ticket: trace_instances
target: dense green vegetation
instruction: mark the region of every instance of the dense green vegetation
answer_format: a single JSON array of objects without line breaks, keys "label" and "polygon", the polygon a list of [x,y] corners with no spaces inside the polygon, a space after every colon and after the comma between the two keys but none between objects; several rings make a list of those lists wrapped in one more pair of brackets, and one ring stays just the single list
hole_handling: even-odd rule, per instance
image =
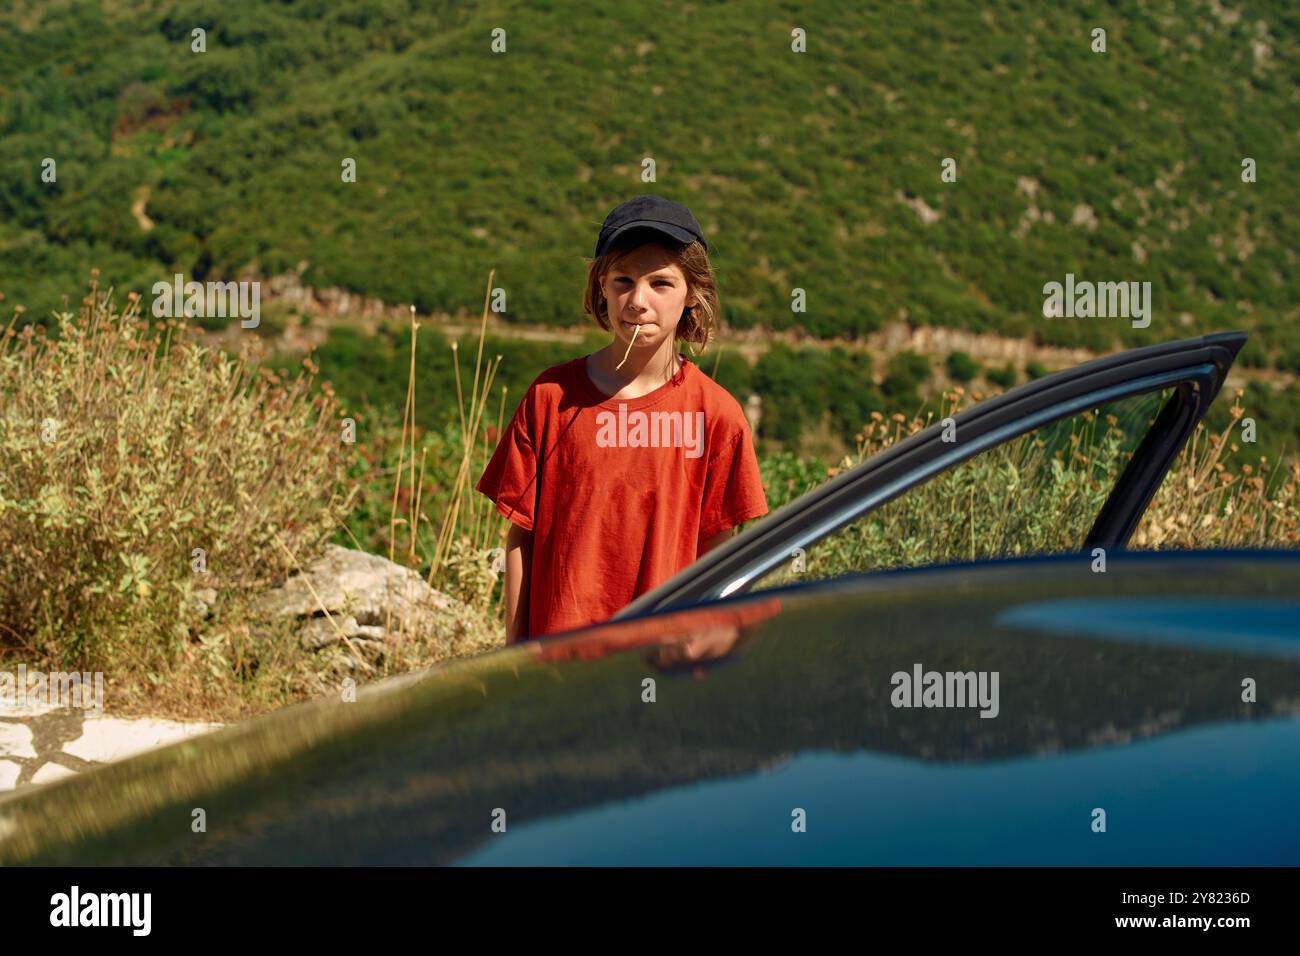
[{"label": "dense green vegetation", "polygon": [[981,370],[979,364],[966,353],[961,351],[954,351],[948,356],[945,367],[950,378],[958,382],[965,383],[971,381]]},{"label": "dense green vegetation", "polygon": [[[799,452],[820,460],[833,460],[852,450],[858,433],[874,412],[914,414],[936,409],[940,398],[933,390],[935,368],[927,357],[907,350],[890,357],[882,383],[874,383],[869,353],[841,348],[791,347],[776,342],[752,365],[724,342],[693,359],[741,401],[753,393],[762,400],[757,436],[760,449],[768,453]],[[350,326],[337,327],[315,355],[323,377],[368,430],[379,417],[399,422],[410,370],[409,325],[385,321],[372,336]],[[508,419],[528,385],[543,369],[598,349],[607,339],[595,330],[581,343],[536,341],[488,335],[484,343],[484,358],[501,358],[486,421],[495,423],[499,413]],[[1248,415],[1257,422],[1255,443],[1242,448],[1241,460],[1257,465],[1260,454],[1277,463],[1300,451],[1300,382],[1277,390],[1262,382],[1249,382],[1241,401]],[[420,326],[415,366],[416,424],[438,432],[455,424],[460,414],[451,341],[441,330]],[[985,394],[1009,389],[1019,382],[1049,374],[1041,363],[1031,359],[1021,375],[1014,364],[984,369],[963,353],[953,352],[942,365],[953,383],[964,383],[981,374],[987,383]],[[469,395],[478,337],[465,336],[459,339],[462,395]],[[1219,432],[1227,424],[1231,396],[1223,396],[1212,405],[1206,423]],[[299,360],[281,355],[271,363],[286,375],[294,374]]]},{"label": "dense green vegetation", "polygon": [[[510,0],[486,6],[389,0],[279,2],[185,0],[155,5],[19,1],[0,10],[0,289],[41,322],[93,264],[111,285],[142,290],[177,271],[200,279],[281,274],[306,263],[303,280],[440,311],[477,309],[482,274],[495,267],[511,321],[575,323],[584,265],[604,213],[631,194],[653,190],[691,205],[710,237],[726,319],[735,326],[802,327],[814,335],[862,334],[896,318],[1106,349],[1238,326],[1258,330],[1242,362],[1300,370],[1300,341],[1288,333],[1300,296],[1294,237],[1300,229],[1300,168],[1291,142],[1300,51],[1300,8],[1280,0],[1255,4],[1241,17],[1210,2],[1120,8],[1100,3],[962,2],[815,6],[765,2],[601,5]],[[1146,330],[1119,319],[1043,319],[1041,286],[1070,272],[1082,279],[1152,281],[1155,316]],[[790,30],[807,30],[808,53],[791,53]],[[1092,53],[1090,30],[1107,28],[1107,53]],[[942,158],[957,160],[957,182],[940,181]],[[1258,182],[1242,183],[1242,158],[1258,162]],[[807,290],[808,311],[791,312],[792,289]],[[193,28],[206,29],[206,53],[191,52]],[[507,53],[492,53],[492,30],[506,30]],[[645,156],[657,162],[656,183],[639,178]],[[57,161],[57,181],[41,181],[44,158]],[[356,159],[357,182],[342,182],[344,159]]]}]

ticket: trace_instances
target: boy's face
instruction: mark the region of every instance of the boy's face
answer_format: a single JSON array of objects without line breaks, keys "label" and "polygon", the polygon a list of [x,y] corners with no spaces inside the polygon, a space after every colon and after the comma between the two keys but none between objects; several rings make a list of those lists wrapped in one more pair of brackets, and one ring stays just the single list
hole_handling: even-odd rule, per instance
[{"label": "boy's face", "polygon": [[605,274],[602,283],[610,320],[616,339],[626,345],[636,333],[636,348],[659,346],[673,339],[684,308],[695,305],[696,299],[689,291],[685,275],[665,248],[649,242],[631,251]]}]

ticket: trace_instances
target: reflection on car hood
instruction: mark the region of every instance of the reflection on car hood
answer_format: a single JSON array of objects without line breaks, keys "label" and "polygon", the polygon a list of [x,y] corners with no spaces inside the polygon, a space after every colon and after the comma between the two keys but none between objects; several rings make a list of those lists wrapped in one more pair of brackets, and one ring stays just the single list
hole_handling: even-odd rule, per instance
[{"label": "reflection on car hood", "polygon": [[1300,659],[1300,599],[1282,600],[1224,597],[1216,599],[1185,598],[1175,603],[1166,598],[1074,599],[1035,602],[1012,606],[996,618],[997,625],[1058,635],[1091,638],[1109,637],[1122,641]]},{"label": "reflection on car hood", "polygon": [[[0,862],[81,863],[813,862],[1058,863],[1300,862],[1300,837],[1290,809],[1299,771],[1300,662],[1294,656],[1296,620],[1283,614],[1300,591],[1300,554],[1112,556],[1107,573],[1092,574],[1088,558],[1002,562],[848,580],[608,625],[362,688],[355,703],[315,701],[0,801]],[[969,707],[897,707],[893,674],[998,672],[1000,703],[994,720]],[[1223,613],[1223,629],[1187,625],[1189,601],[1208,602]],[[791,840],[792,809],[808,812],[807,841]],[[1100,806],[1112,815],[1107,834],[1092,835],[1089,814]],[[195,807],[206,810],[208,833],[190,831]],[[1258,697],[1243,701],[1247,679]]]}]

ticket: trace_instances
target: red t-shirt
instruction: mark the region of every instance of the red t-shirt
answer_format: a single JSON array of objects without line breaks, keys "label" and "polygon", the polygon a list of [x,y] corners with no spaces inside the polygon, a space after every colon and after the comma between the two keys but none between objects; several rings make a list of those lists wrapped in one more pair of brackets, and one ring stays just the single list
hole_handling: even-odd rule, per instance
[{"label": "red t-shirt", "polygon": [[613,400],[598,390],[587,374],[585,356],[546,370],[528,388],[477,485],[507,519],[532,534],[528,635],[537,636],[603,622],[635,598],[671,577],[696,559],[701,541],[768,512],[749,426],[737,400],[687,359],[672,380],[642,397]]}]

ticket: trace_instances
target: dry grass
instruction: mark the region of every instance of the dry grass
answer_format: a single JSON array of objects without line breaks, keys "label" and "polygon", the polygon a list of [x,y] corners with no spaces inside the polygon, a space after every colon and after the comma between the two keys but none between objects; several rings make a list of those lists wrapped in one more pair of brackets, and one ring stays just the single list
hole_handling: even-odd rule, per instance
[{"label": "dry grass", "polygon": [[1240,548],[1300,547],[1300,460],[1293,458],[1278,467],[1262,457],[1258,467],[1233,460],[1242,447],[1229,439],[1244,411],[1240,404],[1241,389],[1233,395],[1232,422],[1221,432],[1213,435],[1201,423],[1156,494],[1129,546],[1148,549],[1209,547]]},{"label": "dry grass", "polygon": [[[461,427],[450,445],[416,437],[414,372],[418,327],[413,313],[410,330],[411,370],[400,438],[392,422],[361,430],[358,445],[343,443],[343,414],[327,382],[312,395],[316,367],[309,357],[292,382],[239,356],[202,347],[183,319],[152,322],[141,316],[140,297],[132,292],[121,312],[93,274],[78,315],[59,314],[54,337],[32,325],[15,334],[19,305],[0,342],[0,532],[0,656],[5,666],[105,671],[110,711],[230,720],[338,688],[321,672],[322,660],[298,646],[291,620],[265,621],[251,612],[252,601],[318,555],[362,497],[386,501],[388,558],[421,570],[429,584],[464,601],[426,627],[390,621],[394,636],[377,659],[352,661],[357,680],[373,679],[488,650],[505,641],[494,607],[497,582],[491,551],[504,534],[490,503],[474,492],[473,482],[490,452],[488,408],[498,361],[483,359],[486,300],[475,365],[462,390],[455,346]],[[357,452],[368,446],[371,459],[393,452],[397,463],[356,481]],[[435,469],[455,474],[442,493],[425,499],[425,469],[432,451]],[[196,600],[210,589],[218,594],[208,614]],[[503,393],[494,420],[499,430],[505,409]]]},{"label": "dry grass", "polygon": [[[764,580],[764,587],[843,573],[1042,553],[1077,551],[1115,481],[1167,394],[1152,393],[1077,415],[986,451],[896,498],[807,550],[802,570],[791,564]],[[1271,469],[1265,460],[1258,475],[1252,465],[1232,460],[1239,447],[1229,442],[1232,425],[1221,434],[1210,435],[1202,423],[1176,459],[1130,542],[1130,548],[1291,548],[1300,545],[1300,464],[1293,461],[1284,469]],[[828,471],[830,476],[856,465],[929,426],[933,420],[877,413],[858,435],[857,450]],[[960,387],[945,395],[939,418],[955,413],[975,399]],[[1233,403],[1233,423],[1242,416],[1241,406]]]},{"label": "dry grass", "polygon": [[[245,600],[285,577],[292,565],[276,538],[293,554],[310,555],[323,545],[349,507],[337,406],[328,392],[312,397],[310,366],[291,381],[195,343],[185,321],[142,319],[139,296],[131,292],[121,313],[94,277],[77,315],[58,313],[55,338],[30,325],[15,335],[12,320],[0,341],[0,452],[0,643],[0,652],[46,668],[104,671],[115,703],[130,708],[147,701],[188,699],[187,707],[217,706],[255,683],[275,682],[291,649],[236,635],[213,640],[209,632],[239,614]],[[220,610],[211,625],[205,624],[195,594],[208,587],[220,590]]]}]

